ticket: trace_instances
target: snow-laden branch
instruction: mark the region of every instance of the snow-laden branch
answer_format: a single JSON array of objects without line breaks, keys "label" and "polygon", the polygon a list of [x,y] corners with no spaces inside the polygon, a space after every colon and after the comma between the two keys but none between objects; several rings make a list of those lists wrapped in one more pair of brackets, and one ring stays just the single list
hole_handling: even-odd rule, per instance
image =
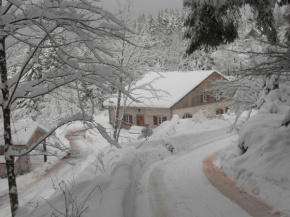
[{"label": "snow-laden branch", "polygon": [[[34,88],[30,86],[26,85],[25,88],[22,87],[16,90],[16,91],[13,98],[12,97],[12,102],[19,98],[30,98],[30,99],[43,95],[47,94],[60,87],[66,84],[68,84],[80,78],[83,75],[80,73],[76,73],[68,77],[55,80],[54,83],[50,84],[46,87],[38,87]],[[28,96],[27,93],[27,92],[30,92]]]}]

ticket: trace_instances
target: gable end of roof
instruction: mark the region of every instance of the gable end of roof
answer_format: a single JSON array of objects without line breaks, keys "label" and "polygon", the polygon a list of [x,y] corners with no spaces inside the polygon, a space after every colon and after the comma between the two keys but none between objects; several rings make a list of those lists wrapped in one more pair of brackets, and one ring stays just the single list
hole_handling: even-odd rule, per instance
[{"label": "gable end of roof", "polygon": [[205,78],[197,85],[186,94],[175,103],[169,108],[171,109],[183,99],[189,94],[197,88],[202,84],[211,76],[216,73],[216,74],[221,76],[223,78],[227,80],[229,80],[228,78],[221,73],[215,70],[212,70],[214,71]]}]

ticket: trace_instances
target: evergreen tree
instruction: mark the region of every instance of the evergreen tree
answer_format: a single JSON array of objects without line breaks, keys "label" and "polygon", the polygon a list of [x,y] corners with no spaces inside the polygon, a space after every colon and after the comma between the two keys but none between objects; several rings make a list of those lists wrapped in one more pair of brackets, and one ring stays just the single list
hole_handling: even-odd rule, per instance
[{"label": "evergreen tree", "polygon": [[288,1],[268,0],[263,1],[259,0],[255,1],[249,0],[229,0],[223,1],[213,0],[193,0],[190,14],[185,22],[185,26],[187,27],[184,37],[191,40],[187,49],[187,53],[191,54],[196,50],[202,48],[209,50],[217,47],[222,44],[232,43],[238,36],[239,19],[241,15],[239,10],[248,4],[253,10],[254,14],[254,21],[257,27],[261,32],[262,34],[266,36],[270,43],[277,42],[277,28],[273,14],[275,6],[276,5],[282,6],[290,3]]}]

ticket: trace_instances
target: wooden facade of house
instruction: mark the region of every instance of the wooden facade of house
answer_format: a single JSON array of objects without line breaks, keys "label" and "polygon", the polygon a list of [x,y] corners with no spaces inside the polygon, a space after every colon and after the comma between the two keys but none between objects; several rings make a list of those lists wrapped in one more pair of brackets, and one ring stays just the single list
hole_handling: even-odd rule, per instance
[{"label": "wooden facade of house", "polygon": [[214,81],[218,80],[223,79],[223,77],[217,73],[213,73],[205,80],[199,85],[192,90],[176,103],[171,107],[171,110],[175,110],[187,108],[197,106],[206,105],[210,103],[214,103],[218,101],[214,98],[214,93],[212,93],[204,92],[205,89],[210,87]]},{"label": "wooden facade of house", "polygon": [[[186,94],[169,108],[156,108],[128,107],[126,110],[125,115],[122,121],[122,128],[129,129],[132,125],[143,126],[147,124],[152,128],[159,126],[163,121],[170,120],[175,113],[181,118],[192,118],[193,115],[203,109],[210,111],[213,116],[225,113],[229,107],[230,102],[226,102],[220,97],[221,93],[213,93],[205,92],[205,90],[212,86],[212,82],[217,81],[215,80],[226,79],[219,73],[213,72],[198,85]],[[109,112],[110,122],[112,126],[115,119],[115,112],[113,107],[109,105]],[[122,108],[119,115],[120,118],[122,110]]]}]

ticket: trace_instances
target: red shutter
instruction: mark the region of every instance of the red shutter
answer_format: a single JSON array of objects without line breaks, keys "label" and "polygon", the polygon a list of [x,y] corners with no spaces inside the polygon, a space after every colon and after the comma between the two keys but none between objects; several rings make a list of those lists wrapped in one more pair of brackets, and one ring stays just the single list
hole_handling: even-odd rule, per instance
[{"label": "red shutter", "polygon": [[157,116],[153,116],[154,125],[158,125],[157,120]]},{"label": "red shutter", "polygon": [[167,117],[165,115],[163,118],[163,121],[167,121]]},{"label": "red shutter", "polygon": [[223,114],[224,113],[223,109],[220,109],[220,114]]},{"label": "red shutter", "polygon": [[190,115],[188,115],[189,118],[193,118],[192,117],[191,113]]},{"label": "red shutter", "polygon": [[207,100],[209,103],[210,99],[210,95],[206,95]]},{"label": "red shutter", "polygon": [[216,109],[216,115],[220,114],[219,113],[219,109]]},{"label": "red shutter", "polygon": [[185,116],[182,116],[182,119],[185,119]]},{"label": "red shutter", "polygon": [[123,122],[125,122],[125,116],[127,115],[124,115],[123,118]]},{"label": "red shutter", "polygon": [[201,95],[201,102],[203,102],[203,95]]},{"label": "red shutter", "polygon": [[131,114],[129,117],[129,120],[130,124],[133,124],[133,119]]}]

